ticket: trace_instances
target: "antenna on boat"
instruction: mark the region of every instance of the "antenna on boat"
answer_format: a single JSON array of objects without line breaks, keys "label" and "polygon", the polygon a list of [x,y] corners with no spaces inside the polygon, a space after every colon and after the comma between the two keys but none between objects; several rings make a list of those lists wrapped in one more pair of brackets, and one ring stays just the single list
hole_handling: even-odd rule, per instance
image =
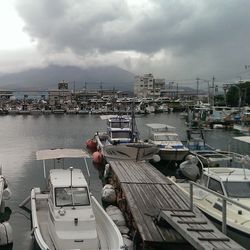
[{"label": "antenna on boat", "polygon": [[131,112],[131,120],[132,120],[131,124],[131,128],[132,132],[131,130],[132,136],[132,142],[136,142],[138,139],[138,132],[136,128],[135,119],[135,111],[134,113],[135,106],[135,102],[133,97]]},{"label": "antenna on boat", "polygon": [[73,179],[72,181],[73,177],[73,167],[72,166],[68,169],[70,169],[70,182],[71,196],[73,207],[74,210],[75,208],[75,204],[74,199],[72,186],[73,184]]}]

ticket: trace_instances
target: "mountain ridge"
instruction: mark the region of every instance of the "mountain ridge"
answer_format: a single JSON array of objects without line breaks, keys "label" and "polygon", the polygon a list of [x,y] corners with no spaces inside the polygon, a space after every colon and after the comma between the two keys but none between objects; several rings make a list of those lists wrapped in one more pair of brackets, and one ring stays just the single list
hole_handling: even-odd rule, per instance
[{"label": "mountain ridge", "polygon": [[69,82],[69,88],[84,89],[86,84],[87,88],[96,89],[101,87],[104,89],[108,89],[112,88],[124,90],[131,90],[133,87],[134,78],[134,74],[121,68],[114,66],[91,67],[85,69],[75,66],[60,66],[52,64],[44,68],[36,68],[30,69],[16,73],[11,73],[0,75],[0,87],[2,88],[19,90],[26,90],[30,89],[41,90],[56,88],[58,83],[63,80]]}]

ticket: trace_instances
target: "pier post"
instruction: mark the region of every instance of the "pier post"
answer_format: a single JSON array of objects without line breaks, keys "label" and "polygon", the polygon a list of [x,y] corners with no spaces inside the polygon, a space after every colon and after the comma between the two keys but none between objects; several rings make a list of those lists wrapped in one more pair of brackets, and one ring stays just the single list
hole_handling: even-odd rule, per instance
[{"label": "pier post", "polygon": [[224,198],[223,200],[222,211],[222,234],[223,232],[226,236],[227,226],[226,222],[227,214],[227,202]]}]

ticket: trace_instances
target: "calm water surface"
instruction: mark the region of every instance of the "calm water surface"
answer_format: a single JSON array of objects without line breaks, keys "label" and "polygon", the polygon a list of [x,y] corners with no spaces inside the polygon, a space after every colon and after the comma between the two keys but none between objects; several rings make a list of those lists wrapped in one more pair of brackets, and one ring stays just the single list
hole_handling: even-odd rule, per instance
[{"label": "calm water surface", "polygon": [[[8,180],[12,193],[12,197],[8,204],[11,208],[13,212],[11,222],[14,232],[14,250],[33,249],[30,232],[30,224],[29,215],[18,207],[18,206],[30,193],[32,187],[44,187],[43,171],[41,162],[35,161],[35,152],[42,149],[71,147],[72,148],[81,148],[85,146],[85,141],[93,136],[95,132],[105,130],[106,126],[106,122],[101,120],[99,116],[92,115],[59,115],[37,116],[4,116],[0,117],[1,126],[0,135],[0,162],[3,166],[3,173]],[[186,127],[184,121],[180,119],[178,113],[164,114],[141,116],[136,117],[137,126],[140,132],[141,138],[147,138],[148,131],[144,124],[151,123],[165,123],[176,127],[181,139],[186,139]],[[231,137],[239,135],[233,131],[214,130],[206,132],[207,142],[217,148],[226,150],[229,146],[234,150],[245,154],[250,152],[249,146],[242,143],[235,142]],[[88,160],[91,174],[91,190],[94,195],[100,198],[101,183],[98,177],[98,173]]]}]

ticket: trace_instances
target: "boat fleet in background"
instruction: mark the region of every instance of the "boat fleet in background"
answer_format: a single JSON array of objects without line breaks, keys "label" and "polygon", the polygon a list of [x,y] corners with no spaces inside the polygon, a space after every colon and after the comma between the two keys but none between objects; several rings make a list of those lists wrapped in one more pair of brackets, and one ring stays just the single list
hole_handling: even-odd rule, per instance
[{"label": "boat fleet in background", "polygon": [[232,128],[246,134],[250,134],[250,106],[241,107],[213,106],[208,103],[204,103],[200,101],[196,103],[192,102],[182,101],[179,99],[173,99],[161,97],[156,99],[148,98],[141,98],[143,99],[125,97],[123,98],[119,98],[112,100],[103,98],[99,99],[91,99],[85,102],[81,106],[69,104],[59,105],[52,107],[47,105],[42,99],[43,104],[37,103],[26,104],[22,103],[18,105],[6,105],[0,108],[0,115],[29,115],[70,114],[77,114],[81,115],[94,114],[92,115],[126,114],[131,112],[131,106],[133,106],[133,112],[138,115],[143,114],[170,112],[174,111],[181,112],[180,117],[186,120],[186,122],[200,127],[221,128]]}]

